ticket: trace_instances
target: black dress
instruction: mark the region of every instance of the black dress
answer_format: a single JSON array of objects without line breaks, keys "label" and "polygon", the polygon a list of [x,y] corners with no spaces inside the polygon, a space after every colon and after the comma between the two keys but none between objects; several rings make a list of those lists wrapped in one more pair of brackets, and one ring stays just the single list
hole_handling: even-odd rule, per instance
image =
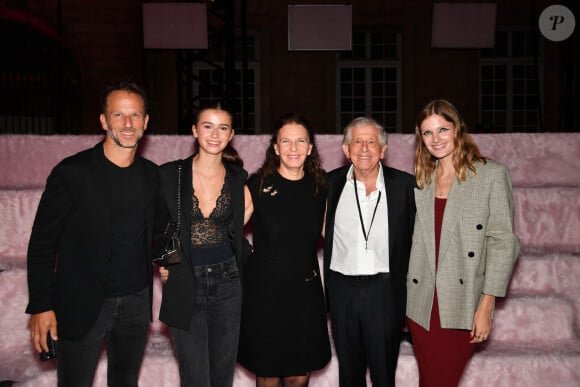
[{"label": "black dress", "polygon": [[276,173],[264,181],[262,188],[258,187],[259,179],[252,177],[248,183],[253,198],[254,212],[252,219],[254,250],[245,268],[241,334],[238,360],[246,368],[259,376],[284,376],[303,375],[310,371],[324,368],[331,356],[327,325],[326,310],[317,256],[317,249],[324,215],[326,194],[325,189],[314,195],[315,187],[313,179],[307,175],[299,181],[288,180]]}]

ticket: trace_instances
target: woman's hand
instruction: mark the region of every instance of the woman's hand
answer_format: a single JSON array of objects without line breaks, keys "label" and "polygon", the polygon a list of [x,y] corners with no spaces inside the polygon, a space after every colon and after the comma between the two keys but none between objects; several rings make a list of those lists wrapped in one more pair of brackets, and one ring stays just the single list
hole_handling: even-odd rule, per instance
[{"label": "woman's hand", "polygon": [[254,208],[251,194],[247,186],[245,184],[244,189],[244,199],[245,203],[244,216],[244,225],[249,221],[253,213]]},{"label": "woman's hand", "polygon": [[169,275],[169,270],[162,266],[160,266],[159,269],[160,276],[162,283],[166,283],[168,279]]},{"label": "woman's hand", "polygon": [[495,296],[487,295],[483,295],[483,296],[476,311],[474,316],[473,329],[470,333],[471,340],[470,343],[480,343],[487,340],[492,330],[492,321],[491,316],[495,300]]}]

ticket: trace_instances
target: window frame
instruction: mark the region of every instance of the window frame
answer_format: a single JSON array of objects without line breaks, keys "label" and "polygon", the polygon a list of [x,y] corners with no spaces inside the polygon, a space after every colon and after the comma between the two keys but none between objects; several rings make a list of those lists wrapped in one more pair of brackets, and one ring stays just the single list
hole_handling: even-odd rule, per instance
[{"label": "window frame", "polygon": [[[342,87],[345,83],[342,78],[342,71],[348,69],[362,69],[365,74],[364,87],[365,115],[377,120],[390,133],[402,133],[402,34],[400,31],[385,29],[366,29],[356,31],[352,34],[364,34],[365,42],[365,51],[364,58],[353,58],[343,57],[345,52],[337,53],[336,72],[336,100],[335,104],[336,108],[335,124],[337,133],[341,132],[348,122],[343,122],[342,118],[344,114],[352,113],[354,118],[358,115],[353,103],[353,109],[349,112],[342,110],[343,95],[342,94]],[[384,109],[379,112],[373,110],[373,87],[379,83],[373,83],[372,74],[374,69],[388,70],[392,68],[395,72],[395,76],[393,80],[383,80],[380,86],[391,82],[395,84],[396,90],[393,95],[382,95],[383,103],[386,98],[393,97],[397,108],[392,110]],[[372,33],[378,33],[395,34],[395,58],[372,59]],[[384,117],[389,114],[395,114],[394,126],[386,123]],[[355,98],[354,93],[350,100],[354,102]],[[357,41],[353,35],[353,44]]]},{"label": "window frame", "polygon": [[[256,35],[252,34],[247,37],[252,40],[248,47],[250,51],[247,56],[247,70],[252,71],[254,76],[253,89],[254,96],[253,97],[254,103],[253,110],[247,114],[253,117],[253,127],[247,126],[244,132],[248,134],[252,133],[257,134],[260,130],[260,120],[261,116],[259,113],[261,104],[260,95],[260,68],[258,58],[258,53],[259,43]],[[209,58],[215,66],[203,61],[196,61],[191,68],[194,76],[192,82],[192,94],[200,99],[205,98],[201,94],[200,90],[201,83],[196,80],[200,78],[200,71],[207,70],[211,72],[216,72],[223,71],[225,64],[224,59],[225,55],[222,51],[211,52]],[[241,74],[242,68],[242,64],[240,51],[241,47],[236,45],[236,59],[235,63],[236,79],[238,79],[238,73]],[[234,111],[234,126],[239,126],[241,117],[242,111]],[[243,105],[243,95],[235,95],[235,104]],[[236,80],[235,87],[240,90],[241,84]],[[214,74],[209,75],[212,79]],[[240,41],[237,37],[236,41]]]},{"label": "window frame", "polygon": [[[479,69],[478,116],[478,125],[483,131],[498,132],[540,132],[542,127],[541,120],[543,113],[544,79],[543,74],[543,52],[540,39],[532,39],[535,31],[522,27],[504,28],[496,30],[496,40],[500,34],[505,33],[507,42],[505,55],[485,55],[485,50],[480,50]],[[484,82],[488,80],[484,78],[484,68],[488,66],[503,66],[505,70],[505,109],[499,109],[494,106],[490,109],[484,107],[484,98],[496,98],[502,95],[494,90],[492,94],[484,94]],[[531,47],[531,51],[528,55],[520,56],[514,55],[514,34],[524,32],[531,38],[531,44],[537,44],[537,49]],[[524,100],[528,98],[535,98],[536,107],[514,110],[514,98],[521,95]],[[517,66],[524,66],[537,72],[536,77],[516,78],[514,70]],[[515,83],[519,80],[523,80],[525,90],[532,82],[536,82],[536,91],[515,94]],[[500,114],[505,114],[505,124],[497,124],[496,117]],[[492,124],[484,123],[485,114],[492,114],[493,120]],[[515,122],[515,116],[518,112],[526,118],[521,122]],[[535,124],[529,124],[527,116],[535,113]],[[490,79],[495,89],[497,83],[496,78]],[[538,54],[534,58],[534,52]],[[503,127],[497,125],[505,125]]]}]

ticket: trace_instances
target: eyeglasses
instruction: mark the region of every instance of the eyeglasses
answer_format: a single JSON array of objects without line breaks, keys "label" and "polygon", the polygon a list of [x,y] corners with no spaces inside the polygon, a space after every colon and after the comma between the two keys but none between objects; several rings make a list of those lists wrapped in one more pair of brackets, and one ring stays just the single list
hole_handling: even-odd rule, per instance
[{"label": "eyeglasses", "polygon": [[365,146],[369,148],[377,147],[381,145],[379,141],[375,139],[369,139],[365,140],[361,139],[356,139],[351,141],[350,146],[354,148],[361,148]]},{"label": "eyeglasses", "polygon": [[422,136],[426,138],[431,138],[435,133],[439,135],[440,136],[446,136],[450,134],[452,130],[451,128],[441,127],[435,131],[427,130],[421,133]]}]

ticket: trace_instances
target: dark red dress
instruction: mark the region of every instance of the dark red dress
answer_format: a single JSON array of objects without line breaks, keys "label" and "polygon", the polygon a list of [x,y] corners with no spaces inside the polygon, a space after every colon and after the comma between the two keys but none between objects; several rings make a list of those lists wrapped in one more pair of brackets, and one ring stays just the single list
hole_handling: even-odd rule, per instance
[{"label": "dark red dress", "polygon": [[[470,331],[455,329],[441,329],[436,288],[435,290],[429,331],[407,318],[407,323],[412,337],[414,351],[418,364],[420,378],[419,387],[452,387],[457,386],[466,365],[473,353],[475,345],[470,343]],[[436,266],[437,268],[442,221],[446,203],[446,199],[435,198],[435,232],[436,254]]]}]

